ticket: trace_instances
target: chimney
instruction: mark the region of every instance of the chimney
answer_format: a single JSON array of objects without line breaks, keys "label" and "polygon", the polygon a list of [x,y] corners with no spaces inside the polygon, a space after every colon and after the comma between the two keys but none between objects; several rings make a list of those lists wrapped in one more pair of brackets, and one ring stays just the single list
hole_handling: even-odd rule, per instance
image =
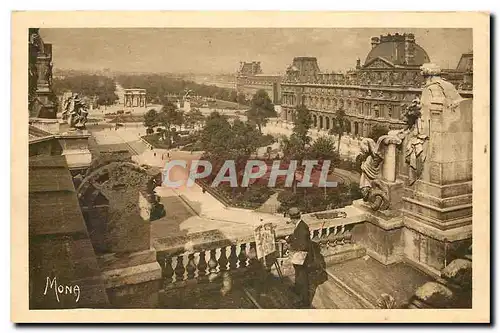
[{"label": "chimney", "polygon": [[372,37],[371,40],[372,49],[377,46],[380,42],[380,38],[378,37]]},{"label": "chimney", "polygon": [[356,63],[356,69],[360,69],[361,67],[360,62],[360,58],[357,58]]},{"label": "chimney", "polygon": [[414,64],[415,48],[415,38],[414,34],[410,33],[404,35],[405,47],[405,64],[410,65]]}]

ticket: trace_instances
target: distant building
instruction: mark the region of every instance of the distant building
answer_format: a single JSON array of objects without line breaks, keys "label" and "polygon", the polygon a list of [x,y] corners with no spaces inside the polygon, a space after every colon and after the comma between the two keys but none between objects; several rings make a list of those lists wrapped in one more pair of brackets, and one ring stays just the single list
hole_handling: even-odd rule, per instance
[{"label": "distant building", "polygon": [[255,61],[251,62],[240,62],[240,67],[236,76],[236,89],[238,93],[243,92],[249,100],[257,90],[264,89],[268,94],[274,104],[280,104],[281,90],[280,84],[283,76],[276,74],[263,74],[260,62]]},{"label": "distant building", "polygon": [[124,89],[124,106],[127,107],[141,107],[146,108],[147,105],[146,100],[146,89],[133,88],[131,89]]},{"label": "distant building", "polygon": [[442,71],[442,76],[450,82],[452,82],[456,86],[458,90],[465,93],[469,90],[472,94],[473,80],[473,52],[463,53],[455,69],[446,69]]},{"label": "distant building", "polygon": [[[354,136],[368,136],[375,125],[380,125],[390,129],[401,129],[405,123],[400,119],[404,106],[421,94],[422,77],[420,73],[420,66],[431,61],[428,54],[421,46],[416,43],[414,34],[400,34],[371,37],[372,48],[362,65],[359,57],[356,62],[356,68],[345,73],[329,73],[321,72],[316,57],[296,57],[288,68],[281,84],[282,121],[294,121],[296,108],[303,103],[312,113],[313,125],[316,129],[329,130],[332,126],[336,111],[342,108],[346,113],[346,131]],[[468,72],[469,57],[464,54],[456,71],[448,71],[468,84],[456,84],[460,87],[469,89],[461,92],[465,97],[472,97],[472,71]],[[464,77],[470,74],[470,80]]]}]

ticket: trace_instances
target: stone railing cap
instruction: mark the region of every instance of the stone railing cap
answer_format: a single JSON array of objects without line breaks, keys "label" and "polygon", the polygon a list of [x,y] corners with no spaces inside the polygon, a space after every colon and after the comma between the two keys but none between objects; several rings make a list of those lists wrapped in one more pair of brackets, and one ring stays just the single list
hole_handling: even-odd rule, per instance
[{"label": "stone railing cap", "polygon": [[[157,252],[167,252],[171,255],[180,255],[187,252],[195,252],[203,250],[210,250],[222,247],[252,242],[254,241],[253,228],[251,225],[244,227],[209,230],[190,234],[158,239],[154,240],[153,245]],[[344,211],[348,214],[346,218],[320,219],[313,217],[317,213],[303,214],[302,218],[308,225],[311,231],[320,228],[326,228],[345,225],[361,223],[367,221],[367,214],[351,205],[339,210],[333,210],[321,212],[324,213],[338,211]],[[295,227],[292,223],[287,224],[284,219],[281,221],[271,221],[275,226],[275,231],[276,237],[283,237],[293,233]]]}]

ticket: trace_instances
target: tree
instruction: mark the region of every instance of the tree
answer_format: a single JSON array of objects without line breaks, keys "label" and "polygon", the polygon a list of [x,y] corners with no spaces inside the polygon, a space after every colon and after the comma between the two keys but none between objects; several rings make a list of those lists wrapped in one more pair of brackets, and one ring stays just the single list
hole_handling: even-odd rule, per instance
[{"label": "tree", "polygon": [[189,112],[185,114],[184,119],[185,124],[186,124],[190,127],[195,127],[195,129],[198,125],[203,123],[205,119],[205,117],[202,112],[198,109],[196,108],[192,108]]},{"label": "tree", "polygon": [[247,158],[258,148],[261,141],[261,136],[254,126],[237,119],[231,124],[226,117],[214,111],[208,118],[201,133],[201,139],[205,151],[210,155],[219,159],[228,159],[239,160]]},{"label": "tree", "polygon": [[236,90],[231,90],[229,94],[229,101],[233,102],[237,102],[237,100],[238,94]]},{"label": "tree", "polygon": [[246,113],[248,120],[252,123],[256,124],[258,128],[260,133],[262,133],[262,127],[266,125],[268,118],[277,116],[274,106],[266,91],[261,89],[256,92],[252,98],[251,103],[251,107]]},{"label": "tree", "polygon": [[97,104],[100,105],[109,106],[114,104],[118,98],[118,97],[114,91],[106,91],[106,90],[97,95]]},{"label": "tree", "polygon": [[246,122],[236,119],[233,123],[231,127],[232,137],[231,147],[232,155],[237,159],[243,158],[247,158],[254,152],[258,149],[261,141],[261,134],[256,130],[254,126]]},{"label": "tree", "polygon": [[388,134],[388,130],[385,126],[379,125],[374,125],[371,130],[368,137],[372,139],[373,139],[376,143],[380,136],[386,135]]},{"label": "tree", "polygon": [[163,106],[160,114],[162,115],[160,119],[161,119],[162,125],[163,125],[169,129],[173,126],[182,126],[183,122],[183,112],[176,107],[171,101],[167,100],[166,99]]},{"label": "tree", "polygon": [[[308,134],[308,133],[312,124],[312,120],[309,111],[303,104],[296,109],[296,116],[293,131],[290,137],[282,137],[281,144],[285,159],[289,160],[297,160],[297,172],[302,168],[302,160],[306,158],[308,153],[307,147],[312,139]],[[296,177],[294,174],[293,186],[294,194],[296,190]]]},{"label": "tree", "polygon": [[54,78],[53,81],[53,89],[56,94],[60,95],[66,91],[74,92],[79,94],[83,97],[88,97],[90,98],[97,97],[97,103],[100,105],[113,105],[117,99],[118,101],[118,96],[115,91],[116,89],[116,85],[114,80],[105,76],[97,75],[91,75],[84,74],[80,75],[68,76],[62,79]]},{"label": "tree", "polygon": [[336,111],[332,127],[329,132],[329,134],[334,135],[338,135],[338,146],[337,151],[340,155],[340,148],[341,138],[346,129],[345,123],[346,119],[345,114],[345,110],[342,108],[340,108]]},{"label": "tree", "polygon": [[201,140],[203,149],[211,156],[217,156],[223,158],[227,156],[232,138],[231,125],[226,116],[222,115],[217,112],[212,112],[208,117],[205,123],[205,125],[201,133]]},{"label": "tree", "polygon": [[155,109],[151,109],[145,113],[144,116],[144,121],[143,123],[146,128],[153,128],[157,126],[158,126],[158,113]]},{"label": "tree", "polygon": [[246,105],[247,103],[246,96],[243,92],[239,92],[241,93],[238,93],[237,98],[237,103],[240,105]]},{"label": "tree", "polygon": [[312,125],[312,119],[309,111],[304,105],[300,105],[296,110],[295,120],[294,123],[293,134],[302,142],[304,146],[310,143],[311,139],[312,138],[307,135]]},{"label": "tree", "polygon": [[331,160],[331,167],[335,166],[339,159],[338,153],[336,152],[334,140],[330,137],[326,136],[320,136],[313,142],[309,150],[309,155],[312,159],[323,160]]}]

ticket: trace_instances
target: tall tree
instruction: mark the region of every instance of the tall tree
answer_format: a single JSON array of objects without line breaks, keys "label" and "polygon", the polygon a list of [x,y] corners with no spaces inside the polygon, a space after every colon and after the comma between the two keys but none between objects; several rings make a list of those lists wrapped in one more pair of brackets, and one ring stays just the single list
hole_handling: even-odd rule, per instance
[{"label": "tall tree", "polygon": [[309,149],[308,156],[312,159],[320,160],[319,161],[322,166],[323,161],[330,161],[329,170],[334,170],[334,168],[338,166],[340,159],[335,147],[335,142],[333,138],[328,136],[320,136],[313,142]]},{"label": "tall tree", "polygon": [[245,159],[249,158],[251,154],[257,150],[261,141],[261,134],[257,131],[255,127],[248,123],[242,121],[238,119],[235,119],[231,127],[232,136],[231,145],[231,153],[234,157],[235,160]]},{"label": "tall tree", "polygon": [[246,96],[243,92],[239,92],[241,93],[238,93],[237,98],[237,103],[240,105],[246,105],[247,103]]},{"label": "tall tree", "polygon": [[229,101],[233,102],[237,102],[237,98],[238,94],[236,90],[231,90],[229,94]]},{"label": "tall tree", "polygon": [[293,133],[296,137],[302,141],[304,147],[310,143],[311,139],[312,138],[307,135],[312,125],[312,119],[309,111],[304,105],[300,105],[296,110],[294,124]]},{"label": "tall tree", "polygon": [[314,159],[323,160],[330,160],[333,162],[338,159],[338,154],[335,147],[335,141],[331,137],[325,136],[320,136],[313,142],[310,148],[309,156]]},{"label": "tall tree", "polygon": [[[290,137],[282,137],[281,144],[285,159],[289,161],[293,160],[297,160],[297,169],[298,171],[302,169],[302,161],[307,157],[308,151],[308,146],[311,142],[311,138],[308,133],[312,124],[312,120],[308,109],[304,105],[300,105],[296,110],[295,117],[295,121],[293,131]],[[296,191],[296,175],[294,175],[293,188],[294,194]]]},{"label": "tall tree", "polygon": [[183,122],[183,113],[181,110],[177,109],[177,106],[167,99],[164,103],[163,108],[162,106],[161,114],[163,114],[161,118],[164,126],[168,125],[170,130],[171,125],[172,126],[182,126]]},{"label": "tall tree", "polygon": [[340,155],[340,148],[341,138],[346,129],[346,116],[344,108],[340,108],[336,111],[332,127],[329,132],[329,134],[338,136],[338,144],[337,151]]},{"label": "tall tree", "polygon": [[212,112],[208,117],[205,123],[205,125],[201,133],[201,140],[203,148],[209,156],[215,157],[226,158],[230,147],[231,139],[232,141],[231,125],[226,116],[222,115],[217,112]]},{"label": "tall tree", "polygon": [[185,114],[185,123],[196,128],[197,126],[201,124],[205,121],[205,117],[202,112],[198,109],[196,108],[192,108],[189,112]]},{"label": "tall tree", "polygon": [[112,79],[104,76],[83,74],[81,75],[68,76],[62,79],[58,78],[54,78],[53,83],[53,89],[56,94],[59,95],[67,91],[78,93],[82,96],[92,98],[96,96],[99,105],[113,105],[117,99],[118,101],[118,96],[115,91],[116,89],[116,84]]},{"label": "tall tree", "polygon": [[246,113],[248,120],[253,123],[257,125],[260,133],[262,133],[262,127],[267,124],[268,118],[277,116],[274,106],[266,91],[261,89],[256,92],[252,98],[251,103],[251,107]]},{"label": "tall tree", "polygon": [[151,109],[145,113],[144,116],[144,121],[143,123],[146,128],[151,128],[151,129],[157,126],[158,124],[158,113],[155,109]]}]

